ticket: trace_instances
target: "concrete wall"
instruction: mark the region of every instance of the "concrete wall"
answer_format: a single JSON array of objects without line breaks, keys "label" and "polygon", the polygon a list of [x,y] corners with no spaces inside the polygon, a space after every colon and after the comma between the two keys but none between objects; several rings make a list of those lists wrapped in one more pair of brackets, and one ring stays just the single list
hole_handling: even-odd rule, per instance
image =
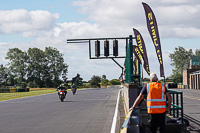
[{"label": "concrete wall", "polygon": [[188,77],[188,69],[184,70],[183,71],[183,85],[188,85],[189,84]]},{"label": "concrete wall", "polygon": [[126,115],[128,114],[129,110],[130,106],[131,108],[138,95],[138,86],[135,84],[123,84],[124,88],[123,90],[124,102],[124,106]]}]

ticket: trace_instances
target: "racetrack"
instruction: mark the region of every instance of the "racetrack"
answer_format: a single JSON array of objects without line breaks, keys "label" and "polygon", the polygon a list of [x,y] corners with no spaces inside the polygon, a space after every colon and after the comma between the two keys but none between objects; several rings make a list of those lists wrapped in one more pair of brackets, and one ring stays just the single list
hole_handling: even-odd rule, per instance
[{"label": "racetrack", "polygon": [[118,92],[120,88],[117,87],[115,88],[112,87],[107,89],[94,89],[96,88],[82,90],[78,90],[76,95],[72,95],[71,91],[68,92],[67,97],[64,102],[60,102],[56,93],[31,97],[24,98],[5,101],[0,102],[0,127],[1,133],[109,133],[111,128],[117,97]]}]

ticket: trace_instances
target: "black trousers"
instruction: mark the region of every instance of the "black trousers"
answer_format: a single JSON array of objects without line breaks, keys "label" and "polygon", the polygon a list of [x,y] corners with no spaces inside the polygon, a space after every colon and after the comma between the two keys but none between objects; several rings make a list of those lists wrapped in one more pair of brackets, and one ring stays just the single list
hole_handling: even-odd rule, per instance
[{"label": "black trousers", "polygon": [[162,113],[158,114],[151,114],[147,115],[149,116],[148,122],[149,122],[150,129],[152,133],[157,133],[157,130],[160,129],[160,133],[165,133],[165,113]]}]

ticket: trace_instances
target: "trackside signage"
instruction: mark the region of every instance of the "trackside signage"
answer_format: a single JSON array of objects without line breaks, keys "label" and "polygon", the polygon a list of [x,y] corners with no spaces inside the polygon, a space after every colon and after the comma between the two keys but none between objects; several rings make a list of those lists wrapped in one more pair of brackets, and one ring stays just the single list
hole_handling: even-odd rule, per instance
[{"label": "trackside signage", "polygon": [[134,34],[136,38],[136,42],[139,49],[141,53],[142,59],[143,57],[144,65],[143,63],[144,68],[149,76],[150,74],[149,65],[148,60],[147,53],[145,45],[143,38],[139,32],[139,31],[133,28]]},{"label": "trackside signage", "polygon": [[160,63],[160,77],[165,77],[164,72],[163,62],[162,55],[161,46],[160,39],[159,35],[158,28],[155,16],[153,12],[149,6],[145,3],[142,3],[145,11],[146,16],[147,26],[149,32],[155,47],[159,63]]}]

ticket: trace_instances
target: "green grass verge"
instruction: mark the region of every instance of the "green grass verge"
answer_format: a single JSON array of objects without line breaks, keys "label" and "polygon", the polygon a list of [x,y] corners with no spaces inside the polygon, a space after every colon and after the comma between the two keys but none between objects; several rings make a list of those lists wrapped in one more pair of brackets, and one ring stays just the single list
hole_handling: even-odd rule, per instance
[{"label": "green grass verge", "polygon": [[43,89],[39,90],[31,90],[28,92],[21,92],[7,93],[0,93],[0,101],[13,99],[25,97],[33,96],[45,94],[51,93],[55,93],[58,92],[54,90],[56,89]]},{"label": "green grass verge", "polygon": [[[0,93],[0,101],[8,100],[13,99],[25,97],[34,96],[45,94],[52,93],[57,93],[57,91],[55,91],[55,88],[50,89],[40,88],[35,88],[37,89],[32,89],[28,92],[21,92],[5,93]],[[87,89],[85,88],[79,88],[76,90]],[[71,91],[71,89],[66,90],[69,91]]]}]

